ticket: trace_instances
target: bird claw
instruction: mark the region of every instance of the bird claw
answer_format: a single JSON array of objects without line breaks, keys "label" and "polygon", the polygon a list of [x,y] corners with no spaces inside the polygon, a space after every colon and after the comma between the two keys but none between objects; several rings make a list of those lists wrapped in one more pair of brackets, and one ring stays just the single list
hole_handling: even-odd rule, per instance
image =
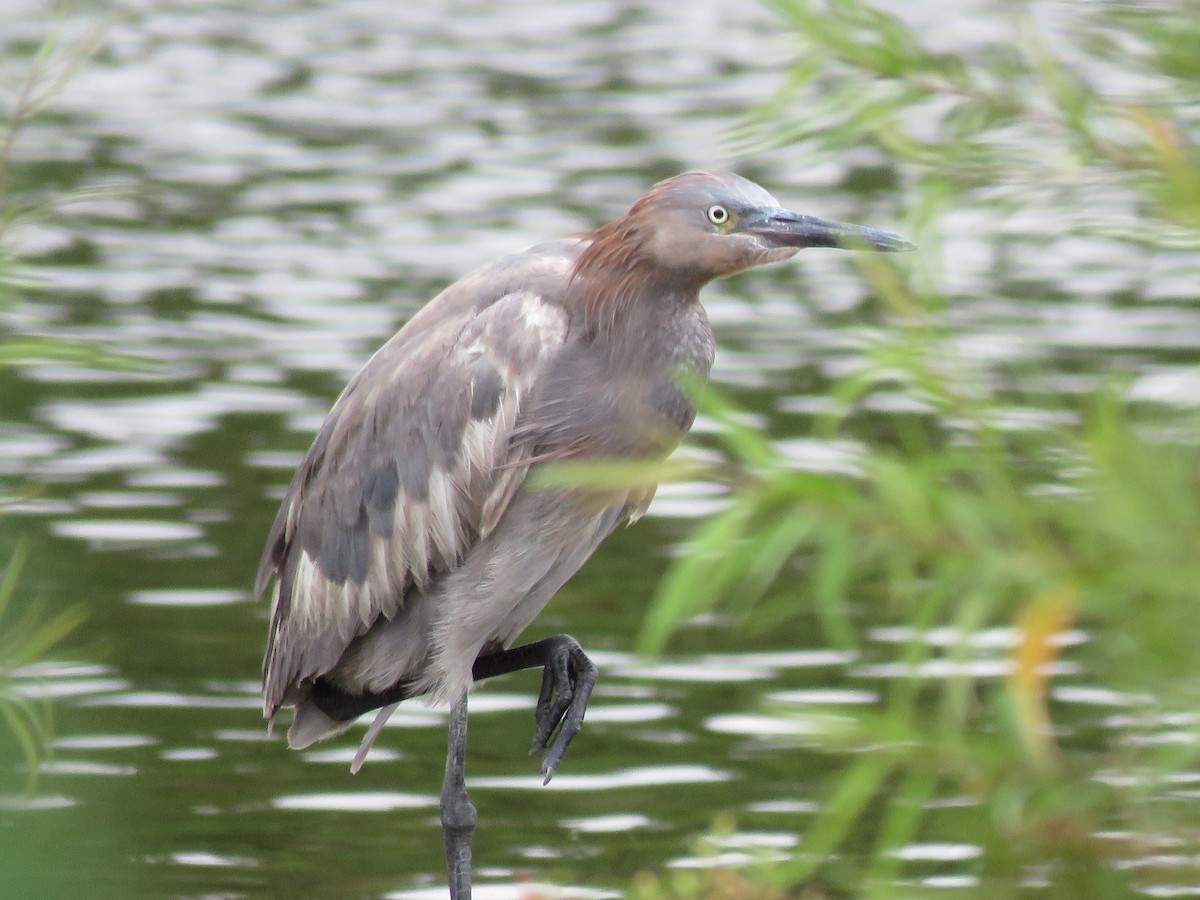
[{"label": "bird claw", "polygon": [[565,636],[563,641],[553,648],[543,670],[543,678],[535,715],[536,727],[530,755],[545,750],[541,768],[545,785],[549,782],[557,770],[571,742],[581,729],[587,704],[598,677],[598,670],[574,639]]}]

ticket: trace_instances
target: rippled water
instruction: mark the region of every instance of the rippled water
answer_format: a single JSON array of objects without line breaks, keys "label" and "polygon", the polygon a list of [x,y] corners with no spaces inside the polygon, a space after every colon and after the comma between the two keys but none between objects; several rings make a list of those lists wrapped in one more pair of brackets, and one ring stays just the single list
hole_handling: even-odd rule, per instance
[{"label": "rippled water", "polygon": [[[0,525],[34,547],[24,584],[54,608],[82,602],[91,611],[71,658],[27,669],[21,687],[31,697],[55,698],[57,742],[32,796],[0,796],[0,897],[442,897],[443,861],[436,806],[445,742],[445,710],[409,705],[392,718],[362,774],[349,776],[355,736],[296,755],[262,728],[257,677],[267,611],[247,587],[283,488],[337,390],[370,352],[442,285],[495,254],[594,225],[618,213],[653,180],[690,167],[727,164],[724,130],[778,87],[789,46],[762,7],[735,3],[384,3],[374,0],[202,4],[133,0],[106,32],[102,48],[19,139],[15,185],[33,198],[87,190],[89,197],[12,235],[50,288],[0,320],[4,330],[99,341],[146,364],[116,371],[47,363],[0,371],[0,475],[20,496]],[[472,697],[470,784],[482,823],[477,838],[478,898],[518,897],[545,883],[548,896],[615,897],[638,869],[697,866],[789,852],[801,842],[824,777],[839,762],[814,751],[813,729],[842,709],[876,702],[881,684],[895,677],[1003,676],[1011,633],[972,634],[965,652],[904,670],[871,651],[911,636],[877,628],[861,657],[822,648],[817,627],[743,636],[715,617],[696,622],[670,658],[651,664],[628,655],[645,602],[693,519],[725,503],[716,485],[688,484],[664,488],[643,524],[614,536],[529,632],[532,637],[567,629],[590,648],[603,673],[583,734],[548,788],[526,755],[537,676],[511,675]],[[1047,392],[1081,391],[1114,365],[1135,370],[1134,396],[1147,402],[1194,404],[1200,331],[1195,260],[1132,257],[1124,244],[1058,235],[1054,222],[994,222],[981,213],[941,236],[951,285],[973,299],[950,310],[962,352],[1001,367],[1036,368]],[[862,281],[838,254],[815,251],[789,267],[712,286],[705,299],[722,342],[714,377],[751,409],[799,467],[853,471],[856,447],[806,436],[829,379],[860,364],[861,339],[845,325],[874,315]],[[895,226],[891,172],[870,152],[819,166],[782,150],[740,167],[792,205],[839,218]],[[954,798],[946,798],[942,832],[902,851],[906,876],[932,890],[966,886],[977,847],[954,842]],[[6,0],[0,43],[0,85],[18,85],[50,24],[43,2]],[[1097,686],[1071,659],[1069,634],[1055,700],[1101,728],[1138,703]],[[691,841],[721,811],[736,816],[736,831],[701,851]],[[868,414],[919,414],[908,398],[881,396]],[[1146,739],[1170,741],[1172,723],[1147,723]],[[92,24],[79,12],[63,25],[67,38]],[[1037,425],[1035,412],[1016,409],[1013,427]],[[956,635],[929,633],[933,647],[959,643]],[[992,251],[1002,225],[1009,254]]]}]

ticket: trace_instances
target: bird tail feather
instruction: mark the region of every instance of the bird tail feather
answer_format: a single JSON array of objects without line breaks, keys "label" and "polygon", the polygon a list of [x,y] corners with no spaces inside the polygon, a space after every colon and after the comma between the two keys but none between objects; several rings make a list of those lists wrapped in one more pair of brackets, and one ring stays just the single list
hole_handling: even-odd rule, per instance
[{"label": "bird tail feather", "polygon": [[388,719],[399,705],[397,702],[381,708],[367,731],[351,764],[351,773],[356,774],[360,770],[365,761],[368,752]]},{"label": "bird tail feather", "polygon": [[[319,741],[342,734],[355,723],[358,719],[338,720],[330,717],[309,700],[297,704],[294,719],[288,731],[288,747],[294,750],[304,749]],[[361,768],[371,747],[389,718],[398,706],[398,702],[381,708],[366,733],[352,761],[351,772],[356,774]]]},{"label": "bird tail feather", "polygon": [[319,741],[341,734],[354,724],[355,719],[345,720],[336,720],[324,713],[310,700],[297,704],[294,719],[288,731],[288,745],[290,749],[297,750],[304,749]]}]

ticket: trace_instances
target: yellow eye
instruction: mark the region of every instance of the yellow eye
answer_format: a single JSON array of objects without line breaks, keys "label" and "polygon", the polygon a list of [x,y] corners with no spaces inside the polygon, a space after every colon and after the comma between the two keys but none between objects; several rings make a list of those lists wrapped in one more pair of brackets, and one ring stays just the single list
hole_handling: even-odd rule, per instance
[{"label": "yellow eye", "polygon": [[726,208],[718,204],[709,207],[707,211],[707,217],[710,222],[717,226],[722,226],[728,223],[730,218],[730,214]]}]

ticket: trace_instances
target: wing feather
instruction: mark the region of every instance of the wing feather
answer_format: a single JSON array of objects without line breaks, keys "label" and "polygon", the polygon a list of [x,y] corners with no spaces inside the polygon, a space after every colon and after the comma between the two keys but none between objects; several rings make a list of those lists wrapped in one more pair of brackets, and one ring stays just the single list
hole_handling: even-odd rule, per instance
[{"label": "wing feather", "polygon": [[400,610],[410,587],[426,588],[433,578],[457,565],[475,542],[493,530],[524,480],[533,455],[528,443],[511,440],[525,400],[532,395],[543,371],[567,338],[566,312],[529,290],[509,293],[481,308],[446,302],[447,317],[419,316],[375,354],[335,403],[287,491],[267,543],[257,582],[260,593],[274,579],[272,619],[264,665],[264,708],[268,717],[296,698],[305,685],[333,668],[349,643],[383,616],[391,618]]}]

